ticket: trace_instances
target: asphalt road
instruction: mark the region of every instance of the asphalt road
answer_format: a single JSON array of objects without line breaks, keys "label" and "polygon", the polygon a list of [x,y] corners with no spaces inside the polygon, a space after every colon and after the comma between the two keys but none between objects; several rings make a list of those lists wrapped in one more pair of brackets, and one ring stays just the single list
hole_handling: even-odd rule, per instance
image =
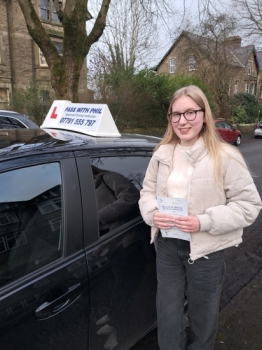
[{"label": "asphalt road", "polygon": [[[221,312],[229,302],[262,270],[262,237],[261,233],[262,223],[262,211],[255,222],[249,227],[244,229],[243,242],[238,248],[234,247],[227,249],[225,253],[226,261],[226,273],[222,291],[220,308]],[[253,134],[244,134],[242,137],[242,142],[239,148],[245,159],[253,175],[256,185],[262,198],[262,139],[254,139]],[[156,330],[154,330],[133,347],[132,350],[143,350],[147,349],[154,350],[158,350],[157,337]]]}]

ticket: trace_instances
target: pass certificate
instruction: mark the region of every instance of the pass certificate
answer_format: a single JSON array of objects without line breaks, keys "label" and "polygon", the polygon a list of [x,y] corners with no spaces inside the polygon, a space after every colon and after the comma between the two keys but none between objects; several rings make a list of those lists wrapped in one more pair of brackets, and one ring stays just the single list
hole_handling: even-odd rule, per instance
[{"label": "pass certificate", "polygon": [[[169,214],[178,217],[183,216],[188,216],[187,202],[186,198],[182,198],[162,197],[157,197],[158,201],[159,208],[159,212],[162,213]],[[172,228],[166,229],[161,229],[162,238],[163,237],[176,238],[185,240],[190,241],[190,233],[184,232],[174,226],[170,227]]]}]

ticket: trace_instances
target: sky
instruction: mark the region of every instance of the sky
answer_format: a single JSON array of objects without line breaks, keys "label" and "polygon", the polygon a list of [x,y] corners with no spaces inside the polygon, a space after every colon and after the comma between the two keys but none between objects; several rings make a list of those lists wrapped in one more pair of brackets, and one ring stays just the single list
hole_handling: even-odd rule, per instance
[{"label": "sky", "polygon": [[[163,28],[159,30],[160,36],[159,46],[154,59],[154,63],[158,64],[163,56],[169,49],[174,42],[176,36],[180,34],[184,28],[183,15],[189,16],[192,21],[192,25],[197,25],[199,22],[199,18],[200,14],[199,10],[202,11],[204,10],[204,3],[206,3],[206,0],[173,0],[174,7],[177,9],[178,14],[176,18],[169,21],[170,28],[174,28],[169,30],[170,29]],[[231,0],[213,0],[216,9],[227,14],[228,12],[227,6],[231,3]],[[171,21],[173,21],[173,27],[171,22]]]},{"label": "sky", "polygon": [[[150,54],[151,60],[149,65],[152,66],[157,65],[168,50],[174,42],[175,38],[179,35],[184,28],[185,23],[183,20],[184,16],[190,16],[193,24],[197,25],[199,18],[199,9],[202,10],[204,9],[204,4],[209,0],[170,0],[170,4],[176,9],[177,15],[167,17],[164,25],[159,19],[159,26],[158,30],[159,36],[159,40],[156,39],[156,48],[154,53]],[[225,12],[225,8],[226,4],[229,4],[231,0],[212,0],[218,10]],[[88,6],[89,11],[95,15],[97,7],[101,2],[101,0],[92,0],[94,1],[89,1]],[[93,21],[88,21],[87,24],[90,28],[93,26]],[[153,32],[152,35],[156,35]]]}]

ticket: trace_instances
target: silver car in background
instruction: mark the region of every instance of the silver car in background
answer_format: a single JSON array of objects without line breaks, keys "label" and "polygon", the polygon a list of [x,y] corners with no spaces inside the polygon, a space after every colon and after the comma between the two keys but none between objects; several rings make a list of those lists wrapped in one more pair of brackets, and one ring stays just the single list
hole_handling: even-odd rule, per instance
[{"label": "silver car in background", "polygon": [[255,138],[262,137],[262,121],[259,121],[257,125],[256,126],[255,130],[254,131],[254,136]]}]

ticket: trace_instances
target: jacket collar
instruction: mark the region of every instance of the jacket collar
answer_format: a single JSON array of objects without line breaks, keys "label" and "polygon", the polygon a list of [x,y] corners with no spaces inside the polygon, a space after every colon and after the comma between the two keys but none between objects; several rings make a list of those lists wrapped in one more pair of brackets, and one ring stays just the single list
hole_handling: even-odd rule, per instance
[{"label": "jacket collar", "polygon": [[194,164],[198,162],[204,158],[208,153],[208,151],[205,145],[204,141],[202,137],[200,137],[191,148],[191,149],[186,152],[187,155],[192,164]]},{"label": "jacket collar", "polygon": [[[198,162],[208,154],[208,151],[205,145],[204,141],[202,137],[200,137],[195,143],[186,153],[190,161],[193,165]],[[163,144],[165,145],[161,145],[154,155],[156,159],[162,163],[169,165],[171,164],[173,158],[173,154],[175,149],[175,146],[171,144]]]}]

